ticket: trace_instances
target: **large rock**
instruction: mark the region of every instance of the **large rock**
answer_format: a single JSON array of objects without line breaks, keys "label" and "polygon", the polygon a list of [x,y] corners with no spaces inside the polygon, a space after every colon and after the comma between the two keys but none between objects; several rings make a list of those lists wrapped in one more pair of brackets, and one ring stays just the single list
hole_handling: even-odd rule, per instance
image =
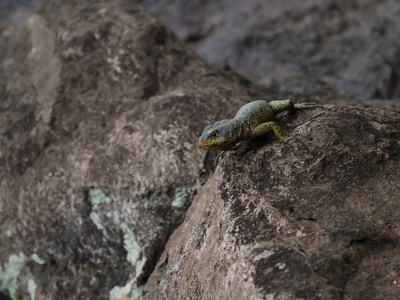
[{"label": "large rock", "polygon": [[242,142],[235,151],[228,152],[221,160],[216,172],[202,188],[189,209],[184,223],[173,233],[159,262],[146,285],[144,299],[400,299],[400,134],[400,109],[366,109],[325,106],[289,115],[280,121],[292,138],[285,145],[265,137],[256,142]]},{"label": "large rock", "polygon": [[[270,100],[272,95],[256,89],[246,80],[233,74],[222,72],[202,61],[159,22],[133,1],[65,1],[47,0],[38,13],[27,10],[15,13],[10,20],[1,18],[0,75],[0,298],[8,295],[16,299],[136,299],[152,272],[171,232],[182,222],[186,210],[205,183],[184,226],[177,232],[147,285],[145,298],[152,299],[165,297],[186,299],[187,294],[205,298],[225,297],[228,292],[240,298],[283,293],[305,298],[321,293],[335,297],[357,287],[359,283],[368,283],[372,292],[379,288],[384,296],[394,298],[398,280],[398,204],[395,197],[398,192],[398,158],[399,144],[398,111],[352,109],[329,107],[283,115],[280,123],[294,138],[283,145],[268,137],[239,145],[237,151],[226,154],[213,177],[215,152],[197,147],[197,139],[204,126],[216,120],[233,116],[240,105],[258,98]],[[305,98],[326,100],[322,93]],[[197,223],[195,214],[203,216],[202,223]],[[246,282],[238,277],[242,269]]]},{"label": "large rock", "polygon": [[254,82],[278,90],[305,93],[312,93],[330,90],[362,100],[371,98],[400,99],[400,2],[391,0],[345,1],[328,0],[318,1],[309,0],[301,1],[286,0],[282,1],[269,1],[257,0],[243,1],[237,0],[223,1],[147,0],[143,0],[144,5],[169,25],[181,38],[186,40],[197,52],[211,62],[221,67],[227,66],[241,73]]},{"label": "large rock", "polygon": [[212,172],[214,151],[211,155],[197,146],[197,138],[206,124],[225,115],[233,115],[236,109],[250,99],[263,96],[244,79],[220,71],[201,60],[156,19],[132,1],[71,1],[45,1],[37,13],[28,10],[18,11],[2,29],[0,95],[0,290],[13,298],[58,299],[134,299],[149,276],[170,234],[182,220],[186,209],[201,186]]}]

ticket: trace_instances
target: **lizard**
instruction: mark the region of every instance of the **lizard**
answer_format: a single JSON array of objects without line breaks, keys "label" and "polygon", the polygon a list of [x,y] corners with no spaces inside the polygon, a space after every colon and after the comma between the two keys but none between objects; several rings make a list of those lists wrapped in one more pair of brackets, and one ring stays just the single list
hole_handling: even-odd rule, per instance
[{"label": "lizard", "polygon": [[233,119],[228,119],[219,121],[211,125],[205,127],[202,134],[199,138],[199,145],[209,147],[216,148],[225,151],[233,149],[236,144],[241,141],[254,139],[273,131],[278,138],[283,142],[288,140],[281,129],[276,123],[272,121],[273,116],[283,111],[294,111],[305,107],[312,106],[316,103],[300,103],[296,104],[290,99],[278,100],[268,102],[264,100],[256,100],[246,104],[239,109],[236,115]]}]

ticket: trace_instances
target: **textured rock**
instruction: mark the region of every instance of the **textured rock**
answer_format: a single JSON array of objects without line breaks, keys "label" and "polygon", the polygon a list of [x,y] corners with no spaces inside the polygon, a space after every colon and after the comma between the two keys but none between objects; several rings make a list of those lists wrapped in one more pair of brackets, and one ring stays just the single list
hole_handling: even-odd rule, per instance
[{"label": "textured rock", "polygon": [[184,39],[201,55],[211,62],[221,67],[227,66],[244,75],[254,82],[276,90],[304,93],[312,93],[324,91],[328,89],[363,100],[370,98],[400,99],[400,3],[394,0],[345,1],[328,0],[318,1],[308,0],[299,2],[291,0],[277,1],[252,0],[248,1],[195,1],[143,0],[144,5],[163,20],[180,38]]},{"label": "textured rock", "polygon": [[400,109],[368,109],[325,106],[284,116],[279,122],[293,138],[283,145],[267,137],[253,142],[241,142],[237,150],[226,153],[215,173],[197,195],[187,213],[185,222],[173,233],[161,258],[146,286],[144,299],[366,299],[396,299],[400,298],[400,141]]},{"label": "textured rock", "polygon": [[[136,299],[153,270],[171,232],[182,222],[186,210],[205,182],[186,222],[175,234],[147,285],[145,299],[173,298],[259,298],[265,296],[309,298],[320,295],[333,298],[344,295],[361,297],[367,289],[371,297],[397,298],[399,275],[398,238],[399,146],[398,111],[328,107],[282,115],[279,123],[294,137],[286,144],[280,144],[269,137],[241,144],[236,151],[226,154],[214,175],[213,162],[217,152],[197,147],[197,139],[204,126],[216,120],[233,116],[241,105],[253,99],[272,99],[273,95],[254,88],[247,80],[209,65],[188,49],[154,17],[132,1],[64,1],[48,0],[43,3],[38,13],[25,9],[0,20],[0,299],[9,295],[14,299]],[[294,97],[296,101],[328,100],[324,93]]]},{"label": "textured rock", "polygon": [[200,59],[142,7],[130,1],[45,1],[38,12],[15,13],[15,21],[1,27],[4,43],[1,52],[0,93],[0,290],[16,299],[34,296],[38,299],[133,299],[149,276],[170,234],[182,220],[187,207],[212,170],[213,155],[197,147],[197,138],[206,124],[227,114],[231,114],[249,99],[265,96],[240,77],[221,72]]}]

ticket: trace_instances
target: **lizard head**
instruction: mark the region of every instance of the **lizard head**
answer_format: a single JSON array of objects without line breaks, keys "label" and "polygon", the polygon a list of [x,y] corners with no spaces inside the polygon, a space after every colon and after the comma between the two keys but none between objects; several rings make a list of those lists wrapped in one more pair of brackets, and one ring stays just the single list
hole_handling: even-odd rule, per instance
[{"label": "lizard head", "polygon": [[232,148],[235,143],[232,144],[231,120],[223,120],[215,123],[211,125],[205,127],[202,134],[199,139],[199,145],[209,147],[217,148],[223,150],[228,150]]}]

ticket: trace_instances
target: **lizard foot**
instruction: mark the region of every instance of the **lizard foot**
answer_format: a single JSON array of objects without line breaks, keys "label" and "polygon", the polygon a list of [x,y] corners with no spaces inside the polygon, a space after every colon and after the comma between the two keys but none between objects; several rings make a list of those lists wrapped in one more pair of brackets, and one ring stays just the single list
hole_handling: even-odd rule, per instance
[{"label": "lizard foot", "polygon": [[294,137],[289,136],[285,136],[285,138],[284,136],[282,140],[281,138],[281,142],[283,143],[286,143]]},{"label": "lizard foot", "polygon": [[223,151],[219,153],[214,162],[214,166],[217,166],[221,157],[225,155],[226,151]]}]

